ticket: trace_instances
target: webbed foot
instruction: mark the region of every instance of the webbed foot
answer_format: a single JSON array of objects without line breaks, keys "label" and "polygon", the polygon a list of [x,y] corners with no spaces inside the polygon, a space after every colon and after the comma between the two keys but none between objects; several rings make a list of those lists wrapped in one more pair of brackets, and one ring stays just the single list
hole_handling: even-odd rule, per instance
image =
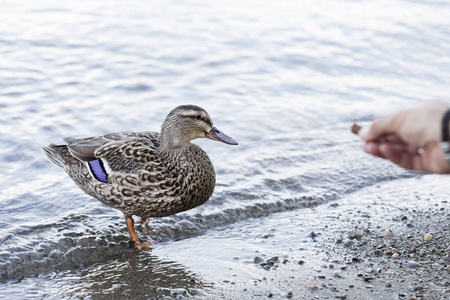
[{"label": "webbed foot", "polygon": [[149,231],[148,223],[148,218],[142,217],[140,221],[139,222],[142,228],[142,230],[144,233],[148,233]]},{"label": "webbed foot", "polygon": [[130,244],[132,244],[136,249],[141,250],[149,250],[153,249],[149,246],[153,244],[156,242],[151,242],[147,241],[143,242],[139,241],[138,237],[134,228],[134,221],[132,217],[130,216],[125,216],[127,228],[130,236]]},{"label": "webbed foot", "polygon": [[130,245],[130,248],[133,247],[141,251],[148,251],[154,249],[151,247],[150,246],[154,244],[155,244],[155,242],[145,241],[144,242],[138,241],[129,241]]}]

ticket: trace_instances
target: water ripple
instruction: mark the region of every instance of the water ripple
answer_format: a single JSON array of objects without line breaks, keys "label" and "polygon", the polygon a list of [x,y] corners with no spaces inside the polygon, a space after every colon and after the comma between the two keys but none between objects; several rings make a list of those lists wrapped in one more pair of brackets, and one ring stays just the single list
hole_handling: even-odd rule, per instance
[{"label": "water ripple", "polygon": [[447,1],[344,1],[321,0],[312,2],[284,1],[225,1],[184,3],[173,0],[157,3],[108,1],[67,3],[51,0],[36,2],[7,0],[2,5],[2,19],[0,87],[0,277],[5,280],[51,272],[54,266],[60,271],[97,262],[110,262],[119,255],[132,255],[126,247],[127,234],[121,214],[84,195],[64,173],[46,160],[41,147],[50,143],[60,143],[65,136],[90,136],[117,131],[158,130],[166,114],[176,105],[188,103],[198,104],[209,112],[217,126],[238,140],[239,147],[231,148],[209,141],[195,141],[207,151],[215,166],[218,180],[214,196],[203,206],[176,216],[151,221],[153,234],[140,233],[142,237],[165,243],[178,239],[194,238],[210,230],[218,230],[236,222],[318,205],[383,181],[418,176],[361,153],[361,142],[348,131],[353,120],[366,121],[399,110],[429,98],[448,97],[450,34]]}]

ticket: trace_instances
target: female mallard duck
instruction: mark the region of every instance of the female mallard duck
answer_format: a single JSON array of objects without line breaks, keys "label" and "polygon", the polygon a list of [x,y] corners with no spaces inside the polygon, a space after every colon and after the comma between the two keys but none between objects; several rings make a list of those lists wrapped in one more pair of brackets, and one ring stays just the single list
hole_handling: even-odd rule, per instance
[{"label": "female mallard duck", "polygon": [[214,127],[209,114],[203,109],[194,105],[183,105],[175,108],[168,115],[162,125],[160,134],[153,132],[144,132],[138,133],[130,132],[112,133],[102,136],[81,139],[69,138],[64,139],[68,145],[50,145],[44,149],[49,159],[57,165],[65,169],[67,173],[83,191],[109,206],[120,210],[124,213],[130,238],[137,249],[148,249],[149,243],[140,242],[134,229],[133,214],[144,219],[151,217],[164,217],[194,208],[206,202],[212,194],[215,187],[215,173],[214,168],[206,152],[190,141],[197,138],[207,138],[237,146],[237,142]]}]

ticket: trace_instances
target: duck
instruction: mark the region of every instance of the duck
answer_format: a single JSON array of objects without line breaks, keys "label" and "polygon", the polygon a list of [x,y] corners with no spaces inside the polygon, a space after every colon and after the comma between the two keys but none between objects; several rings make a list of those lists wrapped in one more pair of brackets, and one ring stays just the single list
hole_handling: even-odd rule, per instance
[{"label": "duck", "polygon": [[170,216],[202,205],[212,196],[216,182],[214,166],[207,154],[202,148],[191,141],[198,138],[205,138],[231,145],[239,145],[235,140],[215,127],[209,114],[201,107],[194,105],[179,105],[170,112],[162,124],[160,132],[119,132],[85,138],[64,137],[65,145],[51,144],[43,148],[49,160],[56,165],[64,169],[69,176],[84,192],[110,207],[120,210],[124,214],[126,226],[130,237],[130,244],[139,250],[149,250],[152,243],[140,241],[135,230],[133,216],[140,217],[143,224],[149,218]]}]

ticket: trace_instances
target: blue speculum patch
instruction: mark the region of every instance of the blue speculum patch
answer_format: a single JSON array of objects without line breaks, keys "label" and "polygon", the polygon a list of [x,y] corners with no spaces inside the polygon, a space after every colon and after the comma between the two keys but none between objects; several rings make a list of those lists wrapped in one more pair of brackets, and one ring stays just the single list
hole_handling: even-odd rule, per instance
[{"label": "blue speculum patch", "polygon": [[88,162],[88,164],[93,175],[96,180],[106,183],[108,182],[107,178],[108,176],[101,160],[97,159],[98,160],[93,160]]}]

